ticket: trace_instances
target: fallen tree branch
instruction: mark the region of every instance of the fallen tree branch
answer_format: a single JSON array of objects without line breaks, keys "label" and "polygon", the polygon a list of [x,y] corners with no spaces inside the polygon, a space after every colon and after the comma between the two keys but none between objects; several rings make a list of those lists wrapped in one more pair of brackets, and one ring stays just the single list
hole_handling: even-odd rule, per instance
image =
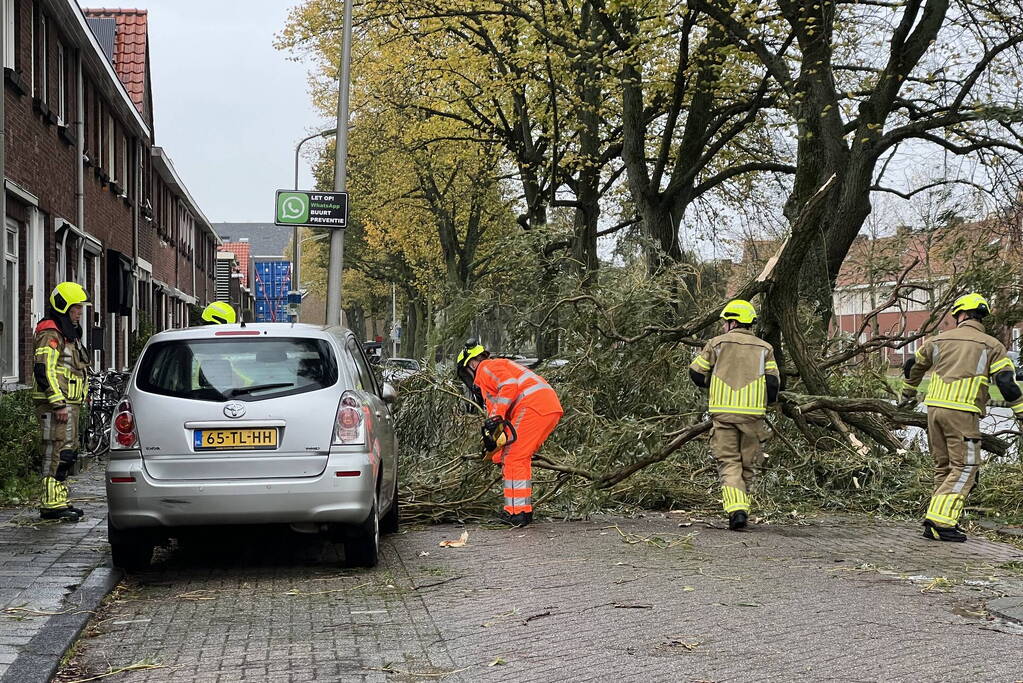
[{"label": "fallen tree branch", "polygon": [[[781,392],[779,399],[800,414],[818,411],[833,411],[837,413],[868,413],[879,414],[892,423],[902,426],[912,426],[927,429],[927,415],[916,411],[901,410],[889,400],[870,398],[850,398],[826,396],[811,396],[788,392]],[[1008,443],[994,435],[984,434],[982,438],[982,449],[999,456],[1006,454],[1009,447]]]}]

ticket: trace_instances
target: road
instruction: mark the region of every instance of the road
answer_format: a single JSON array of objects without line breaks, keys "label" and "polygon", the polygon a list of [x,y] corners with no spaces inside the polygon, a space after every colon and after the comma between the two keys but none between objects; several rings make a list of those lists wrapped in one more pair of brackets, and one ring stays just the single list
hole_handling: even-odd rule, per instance
[{"label": "road", "polygon": [[129,578],[94,618],[59,680],[69,681],[135,666],[110,681],[588,681],[610,678],[620,681],[863,680],[1023,680],[1022,627],[987,616],[983,602],[999,595],[1023,595],[1023,551],[977,538],[962,546],[925,541],[916,525],[854,517],[828,517],[760,525],[741,534],[680,514],[652,514],[644,517],[542,522],[521,531],[470,526],[465,547],[440,548],[439,541],[457,539],[463,529],[454,525],[407,529],[385,541],[382,564],[373,571],[338,570],[338,551],[312,537],[294,537],[261,529],[163,549],[152,571]]}]

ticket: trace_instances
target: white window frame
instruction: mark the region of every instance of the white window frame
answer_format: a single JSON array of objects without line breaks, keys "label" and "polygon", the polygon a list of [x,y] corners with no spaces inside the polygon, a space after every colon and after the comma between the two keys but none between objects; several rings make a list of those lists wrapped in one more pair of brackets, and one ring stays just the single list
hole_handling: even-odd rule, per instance
[{"label": "white window frame", "polygon": [[115,137],[115,125],[113,115],[107,114],[107,169],[109,173],[109,178],[110,182],[117,182],[117,165]]},{"label": "white window frame", "polygon": [[39,22],[40,33],[39,39],[41,59],[39,64],[40,70],[40,88],[39,97],[41,101],[48,102],[48,20],[46,15],[40,7]]},{"label": "white window frame", "polygon": [[3,8],[4,16],[3,20],[4,42],[3,67],[12,69],[16,69],[16,17],[14,4],[15,0],[3,0],[4,5]]},{"label": "white window frame", "polygon": [[129,192],[129,181],[130,175],[128,139],[126,135],[122,135],[121,160],[121,166],[122,176],[124,180],[123,184],[122,193],[126,197]]},{"label": "white window frame", "polygon": [[59,41],[57,43],[57,115],[59,124],[63,125],[67,119],[66,112],[66,72],[65,49],[63,43]]},{"label": "white window frame", "polygon": [[[20,359],[18,351],[20,342],[19,269],[19,246],[20,224],[10,218],[6,218],[2,235],[0,239],[0,253],[3,269],[0,278],[3,282],[2,292],[11,308],[13,319],[9,321],[4,321],[4,329],[3,342],[6,347],[3,351],[5,355],[11,353],[13,375],[2,375],[2,383],[5,385],[17,383],[20,375],[19,369]],[[13,263],[13,283],[7,282],[6,277],[7,268],[9,263]],[[8,241],[13,239],[13,245]]]}]

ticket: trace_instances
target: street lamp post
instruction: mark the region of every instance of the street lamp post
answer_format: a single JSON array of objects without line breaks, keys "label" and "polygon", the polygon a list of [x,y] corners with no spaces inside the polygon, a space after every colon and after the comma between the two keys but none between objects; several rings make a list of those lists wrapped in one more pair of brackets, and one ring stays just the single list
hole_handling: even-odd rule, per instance
[{"label": "street lamp post", "polygon": [[[296,225],[293,229],[293,257],[292,280],[293,285],[292,289],[300,292],[300,271],[301,251],[300,228]],[[296,146],[295,155],[295,163],[294,190],[299,191],[299,160],[301,147],[307,142],[316,138],[326,138],[336,134],[337,128],[331,128],[303,138]],[[298,321],[298,313],[293,320]]]},{"label": "street lamp post", "polygon": [[[335,155],[335,192],[346,192],[346,168],[347,164],[350,100],[352,24],[353,0],[344,0],[342,57],[339,78],[339,94],[337,112],[337,141]],[[327,325],[339,325],[341,321],[342,290],[342,275],[344,240],[344,229],[333,229],[331,233],[328,277],[326,321]]]}]

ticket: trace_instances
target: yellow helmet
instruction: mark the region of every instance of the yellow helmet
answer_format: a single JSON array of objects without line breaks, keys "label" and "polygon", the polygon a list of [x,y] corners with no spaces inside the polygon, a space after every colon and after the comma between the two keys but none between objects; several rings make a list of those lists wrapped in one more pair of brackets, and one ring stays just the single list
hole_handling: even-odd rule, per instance
[{"label": "yellow helmet", "polygon": [[725,305],[719,317],[728,320],[734,320],[740,323],[747,324],[753,323],[757,317],[757,312],[753,305],[748,301],[736,299],[729,302]]},{"label": "yellow helmet", "polygon": [[951,312],[953,315],[964,312],[975,311],[979,313],[982,317],[988,315],[990,311],[987,300],[981,295],[977,293],[969,293],[958,298],[954,303]]},{"label": "yellow helmet", "polygon": [[470,339],[465,345],[465,348],[458,355],[456,363],[457,367],[466,367],[471,359],[481,356],[488,355],[484,346],[474,339]]},{"label": "yellow helmet", "polygon": [[84,305],[91,304],[91,301],[87,293],[81,285],[73,282],[62,282],[55,287],[50,296],[49,300],[53,309],[59,313],[65,314],[69,311],[70,307],[77,304]]},{"label": "yellow helmet", "polygon": [[237,320],[236,311],[227,303],[218,301],[210,304],[203,310],[201,317],[204,322],[210,324],[234,324]]}]

